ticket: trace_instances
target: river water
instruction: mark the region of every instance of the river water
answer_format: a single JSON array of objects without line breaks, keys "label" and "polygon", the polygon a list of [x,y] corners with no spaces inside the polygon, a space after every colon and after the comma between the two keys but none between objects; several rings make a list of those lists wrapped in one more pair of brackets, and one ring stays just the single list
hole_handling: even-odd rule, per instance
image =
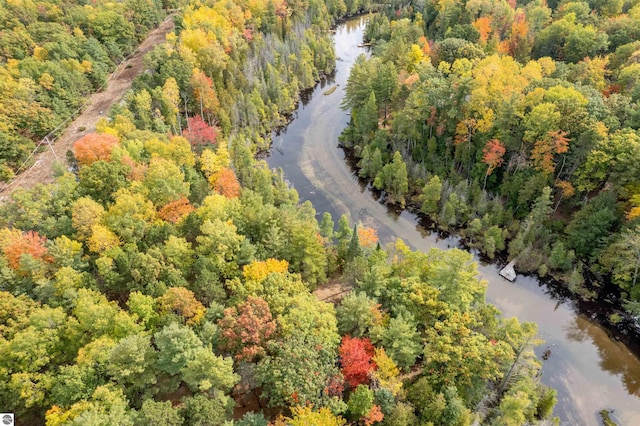
[{"label": "river water", "polygon": [[[498,265],[479,263],[480,277],[488,281],[487,301],[494,304],[508,317],[515,316],[522,321],[532,321],[538,323],[539,335],[546,342],[536,350],[539,357],[548,346],[552,351],[551,356],[544,362],[542,381],[558,390],[558,401],[554,413],[560,418],[563,425],[602,425],[598,412],[602,409],[613,410],[610,417],[620,425],[640,425],[640,360],[621,343],[609,337],[604,329],[578,313],[571,302],[555,298],[550,290],[533,278],[520,276],[513,284],[498,276]],[[319,85],[300,105],[288,127],[273,136],[273,149],[267,161],[272,168],[282,168],[286,179],[296,188],[302,201],[311,200],[320,218],[323,212],[330,212],[336,222],[341,214],[346,214],[352,222],[360,221],[364,224],[376,228],[382,243],[400,238],[415,249],[424,250],[434,247],[445,249],[459,245],[455,238],[442,239],[423,230],[414,215],[407,212],[397,213],[378,202],[370,191],[360,183],[345,159],[343,151],[338,148],[338,137],[349,121],[349,116],[340,106],[350,69],[358,55],[366,52],[360,48],[366,17],[359,17],[339,25],[334,36],[336,54],[338,58],[335,76]],[[339,87],[329,95],[322,94],[335,85]]]}]

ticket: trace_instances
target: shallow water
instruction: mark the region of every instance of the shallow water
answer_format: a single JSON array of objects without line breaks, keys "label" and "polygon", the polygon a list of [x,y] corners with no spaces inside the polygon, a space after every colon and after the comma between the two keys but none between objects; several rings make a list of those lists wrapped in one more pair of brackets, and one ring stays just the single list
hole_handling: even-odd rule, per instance
[{"label": "shallow water", "polygon": [[[620,425],[640,425],[640,360],[621,343],[609,337],[603,328],[579,314],[571,302],[556,299],[547,288],[534,278],[519,276],[515,283],[510,283],[498,275],[499,266],[492,264],[478,264],[480,275],[489,282],[487,300],[502,310],[505,316],[516,316],[522,321],[533,321],[538,323],[540,337],[546,342],[536,350],[539,356],[548,346],[552,352],[548,360],[544,362],[542,381],[558,390],[558,401],[554,414],[560,417],[563,425],[601,425],[599,411],[603,409],[614,410],[610,417]],[[361,43],[366,17],[360,17],[339,25],[334,36],[336,52],[338,58],[335,76],[318,86],[299,108],[289,126],[273,136],[273,150],[267,161],[272,168],[281,167],[287,180],[297,189],[301,200],[312,200],[320,218],[323,212],[330,212],[336,222],[341,214],[346,214],[351,221],[360,221],[364,224],[376,228],[382,242],[389,242],[399,237],[415,249],[426,250],[432,247],[445,249],[459,245],[455,238],[442,239],[423,230],[413,214],[406,212],[399,214],[379,203],[368,189],[361,184],[345,160],[344,152],[338,148],[338,137],[349,121],[349,115],[339,108],[350,69],[358,54],[366,54],[365,49],[356,47]],[[337,84],[337,89],[330,96],[322,93]]]}]

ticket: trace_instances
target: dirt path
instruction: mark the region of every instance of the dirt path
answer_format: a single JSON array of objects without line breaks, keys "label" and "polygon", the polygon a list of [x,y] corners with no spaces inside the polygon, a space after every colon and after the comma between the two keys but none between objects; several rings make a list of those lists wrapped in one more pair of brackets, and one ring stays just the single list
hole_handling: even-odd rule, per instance
[{"label": "dirt path", "polygon": [[[150,32],[146,39],[139,45],[129,59],[121,63],[109,77],[108,85],[104,91],[96,93],[90,97],[83,112],[75,118],[60,137],[52,145],[54,150],[48,149],[36,155],[35,160],[30,168],[20,174],[6,186],[0,188],[0,202],[4,202],[15,189],[20,188],[29,189],[40,183],[53,183],[53,165],[56,159],[65,162],[66,153],[72,146],[73,142],[84,135],[95,131],[96,124],[113,105],[120,101],[131,87],[132,80],[144,70],[143,56],[165,40],[165,36],[174,29],[173,15],[169,15],[158,28]],[[80,130],[83,126],[84,130]]]}]

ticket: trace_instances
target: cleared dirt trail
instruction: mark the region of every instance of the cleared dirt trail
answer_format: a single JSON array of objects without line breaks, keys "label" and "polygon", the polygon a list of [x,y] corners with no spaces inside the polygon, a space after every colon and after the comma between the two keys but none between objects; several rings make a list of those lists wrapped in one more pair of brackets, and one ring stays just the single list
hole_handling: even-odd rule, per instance
[{"label": "cleared dirt trail", "polygon": [[53,149],[49,149],[46,143],[41,145],[45,150],[35,155],[35,159],[31,166],[20,174],[6,186],[0,186],[0,202],[5,202],[15,189],[22,188],[29,189],[41,183],[53,183],[53,165],[57,159],[64,162],[66,153],[77,139],[87,134],[95,131],[96,124],[109,110],[111,106],[122,100],[125,94],[131,87],[132,82],[135,77],[144,71],[143,56],[164,41],[166,35],[174,29],[173,15],[169,15],[155,30],[151,31],[147,37],[126,60],[121,63],[110,76],[107,87],[102,91],[94,94],[88,99],[83,112],[78,115],[66,128],[63,134],[54,141],[51,145]]}]

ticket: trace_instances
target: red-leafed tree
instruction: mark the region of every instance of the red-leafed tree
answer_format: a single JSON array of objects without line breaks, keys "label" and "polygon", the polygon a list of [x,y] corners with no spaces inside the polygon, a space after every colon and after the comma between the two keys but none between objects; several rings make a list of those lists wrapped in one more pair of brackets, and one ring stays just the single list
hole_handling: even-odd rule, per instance
[{"label": "red-leafed tree", "polygon": [[19,269],[22,255],[28,254],[37,259],[41,259],[46,255],[47,251],[45,246],[46,242],[46,238],[33,231],[30,231],[23,233],[21,237],[15,239],[11,243],[4,247],[4,255],[10,267],[15,270]]},{"label": "red-leafed tree", "polygon": [[217,140],[218,132],[218,128],[214,126],[210,126],[203,120],[201,116],[197,115],[188,119],[188,128],[183,132],[183,136],[189,141],[193,149],[198,152],[205,146],[210,145],[215,145]]},{"label": "red-leafed tree", "polygon": [[483,150],[483,156],[482,161],[489,166],[488,167],[485,177],[484,182],[483,189],[486,188],[487,177],[492,173],[494,169],[502,164],[504,155],[506,150],[502,142],[497,139],[492,139],[488,141]]},{"label": "red-leafed tree", "polygon": [[100,160],[108,161],[110,159],[112,150],[119,142],[118,138],[109,134],[99,134],[91,133],[77,140],[73,145],[73,151],[78,164],[83,165],[87,165]]},{"label": "red-leafed tree", "polygon": [[266,342],[276,333],[276,323],[273,319],[267,302],[260,298],[250,296],[245,302],[237,307],[228,308],[224,310],[224,317],[219,321],[218,325],[221,331],[222,349],[234,354],[235,360],[251,362],[264,355]]},{"label": "red-leafed tree", "polygon": [[168,222],[175,223],[183,217],[195,209],[194,208],[186,197],[179,198],[181,199],[170,202],[161,208],[159,212],[159,217]]},{"label": "red-leafed tree", "polygon": [[214,174],[213,178],[214,184],[214,190],[220,194],[228,198],[237,198],[240,194],[241,187],[234,172],[229,168],[223,168]]},{"label": "red-leafed tree", "polygon": [[368,382],[369,378],[369,373],[377,367],[371,357],[374,355],[374,348],[368,338],[353,338],[349,336],[343,337],[339,352],[342,368],[342,372],[346,382],[350,387],[355,389],[359,385]]}]

